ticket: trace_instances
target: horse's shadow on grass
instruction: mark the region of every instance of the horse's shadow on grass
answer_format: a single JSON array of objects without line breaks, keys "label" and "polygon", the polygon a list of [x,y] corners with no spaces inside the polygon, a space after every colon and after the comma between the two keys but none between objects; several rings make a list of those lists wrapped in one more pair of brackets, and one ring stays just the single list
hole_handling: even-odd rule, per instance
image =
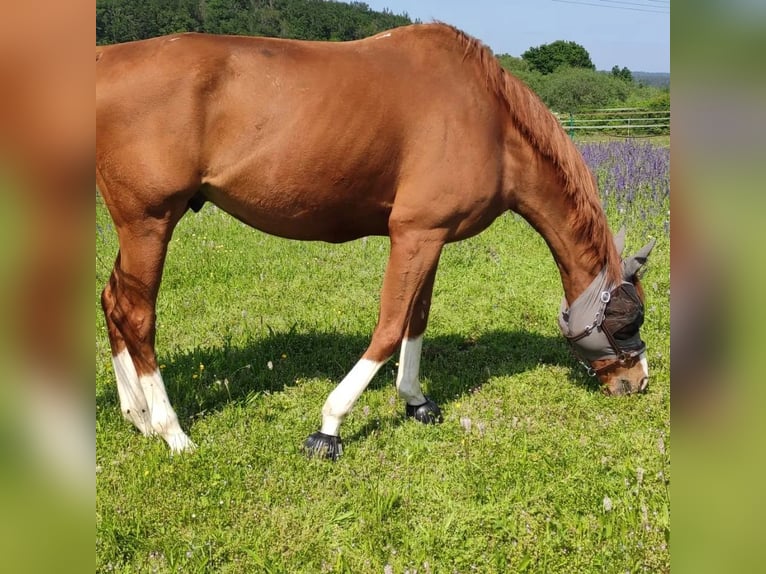
[{"label": "horse's shadow on grass", "polygon": [[[243,345],[226,344],[213,348],[202,347],[159,357],[160,365],[171,402],[184,426],[188,426],[192,420],[206,416],[232,404],[248,405],[264,393],[277,393],[311,379],[330,380],[337,384],[361,356],[369,343],[369,337],[327,332],[293,332],[273,332],[264,338],[251,340]],[[490,331],[476,338],[467,338],[459,334],[426,337],[421,362],[421,375],[429,381],[428,395],[441,406],[448,405],[481,386],[494,376],[511,376],[531,370],[542,364],[569,366],[568,381],[594,392],[600,388],[593,378],[585,376],[572,357],[564,340],[559,337],[549,337],[526,331]],[[396,369],[394,356],[379,372],[368,388],[394,387]],[[97,402],[114,407],[119,404],[115,386],[111,386],[97,397]],[[373,422],[347,438],[354,440],[371,433],[379,425]],[[320,405],[306,405],[307,410],[316,409],[316,423],[321,422]],[[402,405],[402,416],[392,424],[402,423],[404,409]]]}]

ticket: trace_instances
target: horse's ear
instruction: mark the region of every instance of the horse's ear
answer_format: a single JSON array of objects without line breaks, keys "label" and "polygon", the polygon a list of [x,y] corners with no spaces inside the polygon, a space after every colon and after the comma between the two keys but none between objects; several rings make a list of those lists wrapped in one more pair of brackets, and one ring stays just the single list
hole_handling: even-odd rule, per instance
[{"label": "horse's ear", "polygon": [[624,225],[623,225],[617,234],[613,235],[614,244],[617,250],[618,254],[622,255],[623,249],[624,251],[625,241],[626,229]]},{"label": "horse's ear", "polygon": [[656,239],[653,239],[634,255],[624,259],[622,263],[623,269],[623,279],[629,281],[637,274],[640,269],[646,262],[650,253],[655,245]]}]

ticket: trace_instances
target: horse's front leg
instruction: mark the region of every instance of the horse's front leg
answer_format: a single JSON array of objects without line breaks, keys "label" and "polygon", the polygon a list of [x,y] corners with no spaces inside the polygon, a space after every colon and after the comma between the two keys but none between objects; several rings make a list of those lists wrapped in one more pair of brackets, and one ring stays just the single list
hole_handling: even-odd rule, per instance
[{"label": "horse's front leg", "polygon": [[342,455],[343,449],[339,431],[342,421],[351,410],[356,401],[385,361],[379,361],[362,358],[357,363],[329,395],[322,409],[322,428],[308,437],[304,444],[304,450],[308,456],[319,456],[333,460],[337,460]]},{"label": "horse's front leg", "polygon": [[[421,317],[424,330],[428,312],[422,315],[422,305],[416,300],[425,290],[429,297],[437,264],[444,242],[438,233],[431,231],[415,231],[407,230],[391,234],[391,252],[383,283],[379,319],[369,346],[360,360],[328,397],[322,410],[323,421],[321,429],[309,437],[304,444],[304,450],[310,456],[320,456],[335,460],[342,454],[342,443],[340,437],[340,425],[364,390],[380,368],[393,354],[407,332],[413,312],[417,311]],[[406,376],[398,385],[401,394],[403,387],[414,394],[407,399],[417,401],[422,397],[416,377]],[[410,355],[405,346],[402,360],[407,361]],[[419,347],[416,360],[419,365]]]}]

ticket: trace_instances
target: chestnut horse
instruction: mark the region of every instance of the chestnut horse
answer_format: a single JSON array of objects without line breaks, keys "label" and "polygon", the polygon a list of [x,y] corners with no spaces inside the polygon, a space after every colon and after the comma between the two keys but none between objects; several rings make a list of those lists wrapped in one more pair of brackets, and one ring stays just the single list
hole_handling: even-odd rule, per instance
[{"label": "chestnut horse", "polygon": [[306,453],[336,459],[341,453],[340,424],[381,366],[400,348],[396,387],[409,416],[426,423],[441,421],[440,408],[423,394],[417,376],[437,266],[444,244],[477,235],[508,209],[519,213],[544,237],[559,269],[565,297],[559,319],[562,329],[590,373],[598,376],[608,393],[643,391],[649,379],[644,346],[638,331],[643,318],[643,300],[636,274],[652,246],[624,261],[607,225],[593,176],[554,116],[523,83],[502,69],[486,46],[451,26],[437,23],[400,27],[363,40],[339,43],[195,34],[183,34],[96,48],[97,184],[116,227],[120,251],[102,298],[122,412],[144,435],[160,434],[174,452],[194,448],[169,402],[154,352],[156,305],[166,252],[174,227],[188,209],[197,211],[208,201],[254,228],[285,238],[342,242],[370,235],[389,235],[390,253],[381,291],[379,317],[368,349],[328,397],[322,410],[322,427],[305,441]]}]

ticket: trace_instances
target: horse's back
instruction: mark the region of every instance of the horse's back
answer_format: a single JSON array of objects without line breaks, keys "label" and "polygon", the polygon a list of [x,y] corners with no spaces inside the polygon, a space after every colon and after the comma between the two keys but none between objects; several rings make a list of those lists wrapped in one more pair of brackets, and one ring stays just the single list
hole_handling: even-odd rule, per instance
[{"label": "horse's back", "polygon": [[97,126],[100,146],[123,150],[144,168],[140,177],[151,180],[151,189],[190,190],[202,186],[204,197],[258,228],[289,237],[343,240],[361,235],[386,233],[391,210],[401,187],[433,188],[431,202],[446,188],[453,201],[459,201],[458,186],[493,186],[498,174],[480,174],[471,164],[500,168],[496,160],[498,133],[497,103],[474,68],[464,65],[461,49],[447,29],[436,26],[401,27],[360,41],[338,43],[197,34],[183,34],[109,47],[97,61]]}]

